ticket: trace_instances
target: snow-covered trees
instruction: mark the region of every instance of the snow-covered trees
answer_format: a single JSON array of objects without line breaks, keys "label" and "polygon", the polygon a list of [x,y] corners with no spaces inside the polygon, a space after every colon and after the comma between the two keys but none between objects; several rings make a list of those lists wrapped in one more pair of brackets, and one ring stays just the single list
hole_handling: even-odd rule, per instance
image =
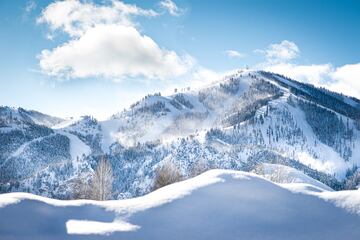
[{"label": "snow-covered trees", "polygon": [[188,100],[185,98],[184,94],[180,93],[178,94],[176,94],[170,102],[174,107],[180,110],[184,108],[182,107],[185,107],[189,109],[193,109],[194,107],[192,103]]},{"label": "snow-covered trees", "polygon": [[344,186],[344,188],[349,190],[358,189],[360,186],[360,171],[357,166],[353,166],[353,168],[348,170],[346,174],[347,179],[346,180]]},{"label": "snow-covered trees", "polygon": [[253,83],[249,87],[247,91],[240,96],[238,98],[227,111],[224,115],[225,115],[222,120],[222,125],[225,127],[234,126],[244,121],[252,119],[259,108],[268,104],[268,102],[276,99],[282,96],[283,93],[277,87],[272,84],[261,79],[256,79],[258,78],[254,77]]},{"label": "snow-covered trees", "polygon": [[91,191],[89,183],[84,176],[80,176],[73,180],[72,187],[72,196],[70,196],[74,199],[90,199],[91,197]]},{"label": "snow-covered trees", "polygon": [[299,100],[299,105],[305,113],[306,119],[309,124],[314,132],[316,134],[320,141],[335,149],[345,160],[349,160],[352,154],[353,129],[349,127],[349,120],[347,120],[345,124],[343,119],[335,113],[316,104]]},{"label": "snow-covered trees", "polygon": [[108,200],[112,198],[112,194],[113,176],[112,169],[111,165],[109,161],[103,158],[98,164],[95,170],[91,173],[90,178],[85,175],[81,175],[75,178],[71,183],[72,193],[71,197],[74,199],[90,199],[103,201],[104,200]]},{"label": "snow-covered trees", "polygon": [[[16,155],[10,156],[2,161],[2,157],[7,155],[2,155],[1,146],[0,148],[0,181],[10,182],[27,178],[35,175],[47,167],[58,164],[60,166],[63,161],[70,158],[70,141],[66,136],[58,134],[54,134],[40,137],[35,141],[29,141],[22,150],[22,154],[18,156]],[[6,139],[2,139],[2,134],[0,134],[0,143],[8,141],[16,141],[17,137]],[[23,137],[23,134],[19,135]]]},{"label": "snow-covered trees", "polygon": [[200,160],[199,160],[195,163],[193,165],[191,169],[190,170],[190,177],[194,177],[199,175],[205,172],[210,169],[209,167],[203,159],[202,159]]},{"label": "snow-covered trees", "polygon": [[134,114],[139,113],[145,113],[161,115],[161,114],[165,114],[170,111],[166,106],[166,104],[162,101],[159,100],[154,103],[149,105],[146,105],[146,102],[144,106],[140,107],[135,110]]},{"label": "snow-covered trees", "polygon": [[112,195],[112,191],[113,177],[112,168],[110,163],[108,160],[102,159],[97,166],[92,176],[91,183],[91,198],[95,200],[106,200],[110,199]]},{"label": "snow-covered trees", "polygon": [[273,182],[280,183],[290,183],[293,181],[292,180],[288,175],[285,169],[287,168],[283,165],[274,164],[268,166],[271,166],[271,169],[266,169],[264,164],[262,163],[260,164],[259,164],[254,168],[253,172],[259,175],[263,176]]}]

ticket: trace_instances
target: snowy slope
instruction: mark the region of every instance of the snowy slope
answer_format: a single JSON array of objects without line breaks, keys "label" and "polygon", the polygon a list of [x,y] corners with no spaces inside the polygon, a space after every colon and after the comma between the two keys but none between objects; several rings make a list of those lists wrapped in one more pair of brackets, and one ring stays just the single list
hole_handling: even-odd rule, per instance
[{"label": "snowy slope", "polygon": [[263,163],[258,166],[255,170],[256,173],[262,176],[271,181],[282,184],[290,184],[290,186],[299,185],[297,186],[306,185],[310,185],[317,188],[321,191],[334,191],[330,187],[308,176],[302,172],[293,168],[286,166],[278,164],[273,164]]},{"label": "snowy slope", "polygon": [[88,167],[89,163],[85,161],[84,156],[90,155],[91,151],[91,150],[89,146],[87,145],[76,136],[72,134],[65,132],[60,132],[61,134],[66,136],[70,141],[70,154],[71,156],[72,164],[76,172],[80,171],[80,170],[85,168]]},{"label": "snowy slope", "polygon": [[0,239],[79,239],[199,239],[250,239],[266,240],[271,239],[285,240],[302,239],[360,239],[360,191],[322,192],[294,192],[266,180],[254,174],[244,172],[224,170],[212,170],[192,179],[167,186],[142,197],[132,199],[101,202],[81,200],[73,201],[67,201],[55,200],[24,193],[13,193],[0,195]]},{"label": "snowy slope", "polygon": [[16,108],[6,107],[0,106],[0,122],[6,122],[27,123],[34,123],[39,125],[43,125],[49,127],[51,127],[64,121],[63,119],[56,117],[51,116],[32,110],[26,110],[22,108]]},{"label": "snowy slope", "polygon": [[[200,90],[185,90],[169,96],[161,96],[161,94],[148,95],[139,101],[135,103],[127,110],[117,114],[108,120],[100,122],[104,136],[104,144],[103,145],[105,153],[109,151],[108,147],[115,142],[128,146],[135,145],[139,142],[141,143],[155,141],[170,142],[180,137],[186,137],[199,131],[209,129],[217,124],[219,120],[219,116],[223,114],[229,107],[233,105],[242,94],[248,90],[251,80],[249,76],[245,76],[239,81],[233,80],[233,77],[226,80],[212,84]],[[231,85],[232,89],[228,90],[225,89]]]}]

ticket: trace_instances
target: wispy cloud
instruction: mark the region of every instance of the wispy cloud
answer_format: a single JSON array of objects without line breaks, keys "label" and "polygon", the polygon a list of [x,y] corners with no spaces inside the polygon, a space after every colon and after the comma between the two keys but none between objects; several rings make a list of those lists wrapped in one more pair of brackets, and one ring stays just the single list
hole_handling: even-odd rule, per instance
[{"label": "wispy cloud", "polygon": [[28,13],[29,13],[36,9],[37,5],[35,1],[33,0],[29,0],[26,5],[25,8],[25,12]]},{"label": "wispy cloud", "polygon": [[37,5],[35,1],[34,0],[30,0],[26,2],[26,4],[23,9],[22,16],[22,21],[27,21],[33,12],[37,7]]},{"label": "wispy cloud", "polygon": [[229,58],[242,58],[246,57],[246,55],[235,50],[226,50],[225,53]]},{"label": "wispy cloud", "polygon": [[170,0],[164,0],[159,2],[160,7],[169,12],[170,15],[174,16],[178,16],[182,15],[185,11],[185,9],[180,8],[176,5],[174,1]]}]

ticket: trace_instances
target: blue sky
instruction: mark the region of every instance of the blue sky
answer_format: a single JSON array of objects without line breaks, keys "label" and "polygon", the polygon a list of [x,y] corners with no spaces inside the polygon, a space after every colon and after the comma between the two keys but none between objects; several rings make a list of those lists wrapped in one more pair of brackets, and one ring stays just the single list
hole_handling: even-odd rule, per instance
[{"label": "blue sky", "polygon": [[1,91],[0,104],[37,110],[54,115],[65,117],[90,114],[102,119],[123,109],[146,94],[161,91],[166,93],[175,87],[202,85],[229,71],[246,66],[275,71],[303,81],[308,82],[360,98],[360,1],[309,1],[267,0],[207,1],[203,0],[123,1],[62,1],[2,0],[0,4],[0,85]]}]

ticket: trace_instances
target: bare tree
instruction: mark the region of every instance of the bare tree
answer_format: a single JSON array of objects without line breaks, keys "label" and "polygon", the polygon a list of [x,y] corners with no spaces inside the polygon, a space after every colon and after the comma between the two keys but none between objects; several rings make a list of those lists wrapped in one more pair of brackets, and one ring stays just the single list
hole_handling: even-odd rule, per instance
[{"label": "bare tree", "polygon": [[165,186],[182,180],[183,178],[177,166],[173,163],[169,161],[167,162],[166,162],[157,169],[155,178],[154,183],[154,190]]},{"label": "bare tree", "polygon": [[200,159],[200,160],[193,164],[192,168],[190,170],[190,177],[194,177],[199,175],[205,172],[210,169],[207,165],[203,159]]},{"label": "bare tree", "polygon": [[112,194],[113,177],[112,168],[110,163],[108,160],[102,159],[97,166],[93,174],[91,182],[91,198],[95,200],[101,200],[101,201],[110,199]]}]

